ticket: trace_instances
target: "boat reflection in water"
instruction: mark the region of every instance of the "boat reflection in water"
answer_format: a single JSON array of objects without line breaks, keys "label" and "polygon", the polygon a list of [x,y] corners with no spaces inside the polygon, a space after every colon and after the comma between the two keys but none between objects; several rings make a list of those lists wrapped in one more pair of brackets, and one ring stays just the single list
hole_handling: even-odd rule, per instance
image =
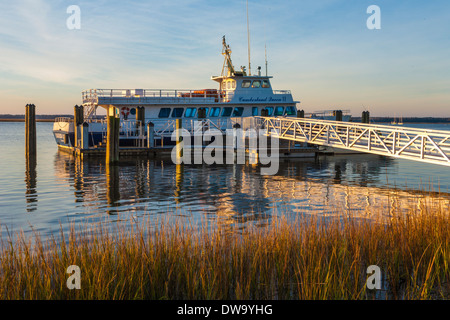
[{"label": "boat reflection in water", "polygon": [[280,162],[279,174],[272,176],[261,176],[259,166],[253,165],[174,165],[170,159],[130,159],[122,158],[118,166],[106,167],[103,159],[90,159],[86,161],[58,152],[54,161],[56,177],[73,187],[74,201],[83,205],[77,207],[80,217],[102,217],[107,213],[119,219],[127,219],[127,216],[138,217],[154,217],[171,215],[175,217],[185,217],[199,221],[205,218],[218,218],[219,223],[229,224],[242,223],[264,224],[274,215],[289,213],[300,215],[318,214],[326,216],[347,213],[364,218],[369,218],[379,214],[388,217],[398,208],[405,210],[416,207],[429,198],[442,198],[448,208],[450,196],[444,193],[439,194],[421,190],[402,190],[389,185],[389,173],[395,169],[395,160],[373,155],[354,155],[350,157],[323,157],[308,159],[293,159]]}]

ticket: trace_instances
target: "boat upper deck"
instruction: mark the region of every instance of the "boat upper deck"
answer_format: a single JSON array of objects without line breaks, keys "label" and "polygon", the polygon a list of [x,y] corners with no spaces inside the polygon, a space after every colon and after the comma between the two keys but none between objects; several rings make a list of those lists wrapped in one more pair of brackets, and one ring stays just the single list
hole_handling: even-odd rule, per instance
[{"label": "boat upper deck", "polygon": [[118,106],[125,105],[139,105],[170,104],[220,104],[224,103],[237,104],[262,103],[268,104],[285,103],[297,103],[293,99],[290,90],[267,90],[266,92],[259,90],[253,90],[253,88],[249,88],[244,90],[218,90],[214,89],[190,90],[145,89],[91,89],[82,91],[82,98],[83,104],[87,103],[100,105],[114,105]]}]

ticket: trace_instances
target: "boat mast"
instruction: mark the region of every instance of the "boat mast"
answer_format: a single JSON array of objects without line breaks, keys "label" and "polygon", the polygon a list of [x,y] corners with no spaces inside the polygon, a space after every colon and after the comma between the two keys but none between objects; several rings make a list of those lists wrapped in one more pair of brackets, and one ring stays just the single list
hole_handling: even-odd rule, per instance
[{"label": "boat mast", "polygon": [[265,68],[266,78],[268,75],[268,64],[267,57],[267,53],[266,42],[265,44]]},{"label": "boat mast", "polygon": [[223,63],[222,74],[220,75],[224,76],[224,72],[225,66],[227,69],[227,76],[231,76],[234,75],[235,71],[231,60],[231,50],[229,46],[229,45],[226,44],[225,36],[224,34],[222,43],[223,43],[222,53],[225,57],[224,64]]},{"label": "boat mast", "polygon": [[266,28],[266,24],[264,21],[264,33],[265,49],[265,74],[267,78],[268,75],[268,67],[267,50],[267,43]]},{"label": "boat mast", "polygon": [[249,24],[248,6],[248,0],[247,0],[246,4],[247,10],[247,27],[248,45],[248,72],[249,76],[251,75],[251,71],[250,54],[250,41]]}]

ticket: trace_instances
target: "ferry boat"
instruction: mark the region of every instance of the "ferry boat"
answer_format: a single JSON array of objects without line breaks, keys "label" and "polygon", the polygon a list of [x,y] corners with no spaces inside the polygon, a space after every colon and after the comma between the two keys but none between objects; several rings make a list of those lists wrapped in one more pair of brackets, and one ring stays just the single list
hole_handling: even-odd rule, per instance
[{"label": "ferry boat", "polygon": [[[104,107],[107,111],[110,106],[115,106],[116,112],[120,112],[120,131],[119,146],[140,146],[146,135],[146,125],[150,122],[154,124],[155,141],[159,140],[159,146],[169,146],[175,143],[171,138],[171,134],[175,127],[175,119],[183,119],[183,128],[189,129],[195,120],[206,119],[212,126],[222,130],[230,128],[254,116],[265,115],[275,117],[287,117],[296,116],[298,101],[294,100],[290,90],[276,90],[272,88],[271,81],[272,76],[261,75],[261,66],[255,75],[248,74],[243,66],[239,71],[234,68],[231,58],[231,50],[224,37],[222,41],[222,53],[225,57],[221,75],[210,77],[219,87],[215,89],[208,88],[204,89],[186,90],[180,89],[173,90],[159,89],[91,89],[82,91],[83,122],[88,124],[89,148],[98,147],[106,142],[106,117],[97,117],[97,107]],[[59,118],[54,121],[53,132],[57,145],[61,148],[72,148],[75,144],[74,124],[73,119],[65,118]]]}]

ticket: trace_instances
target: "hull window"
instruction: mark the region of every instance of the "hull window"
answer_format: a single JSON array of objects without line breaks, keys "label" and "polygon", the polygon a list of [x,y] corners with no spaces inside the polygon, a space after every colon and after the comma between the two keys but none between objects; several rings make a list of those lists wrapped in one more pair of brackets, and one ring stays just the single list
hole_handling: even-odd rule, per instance
[{"label": "hull window", "polygon": [[266,107],[265,110],[267,110],[268,113],[267,116],[272,116],[274,109],[273,107]]},{"label": "hull window", "polygon": [[223,117],[227,117],[231,116],[232,110],[232,108],[230,107],[224,107],[222,113],[221,117],[222,116]]},{"label": "hull window", "polygon": [[187,108],[185,113],[185,117],[188,118],[195,117],[196,113],[196,108]]},{"label": "hull window", "polygon": [[258,107],[252,107],[252,116],[258,116]]},{"label": "hull window", "polygon": [[243,113],[244,109],[243,107],[235,107],[233,113],[233,117],[241,117]]},{"label": "hull window", "polygon": [[172,118],[177,118],[182,117],[184,110],[184,108],[174,108],[172,114]]},{"label": "hull window", "polygon": [[282,116],[284,111],[284,107],[282,106],[277,106],[275,109],[274,116]]},{"label": "hull window", "polygon": [[286,106],[285,115],[291,116],[294,115],[296,115],[296,108],[292,106],[288,106],[287,108]]},{"label": "hull window", "polygon": [[254,80],[252,84],[252,88],[259,88],[261,85],[261,81],[259,80]]},{"label": "hull window", "polygon": [[220,115],[220,109],[222,108],[218,107],[215,107],[211,108],[211,111],[209,115],[211,117],[219,117]]},{"label": "hull window", "polygon": [[171,109],[169,108],[161,108],[159,114],[158,118],[168,118],[170,114]]},{"label": "hull window", "polygon": [[249,88],[251,84],[251,81],[249,80],[243,80],[242,83],[242,88]]}]

